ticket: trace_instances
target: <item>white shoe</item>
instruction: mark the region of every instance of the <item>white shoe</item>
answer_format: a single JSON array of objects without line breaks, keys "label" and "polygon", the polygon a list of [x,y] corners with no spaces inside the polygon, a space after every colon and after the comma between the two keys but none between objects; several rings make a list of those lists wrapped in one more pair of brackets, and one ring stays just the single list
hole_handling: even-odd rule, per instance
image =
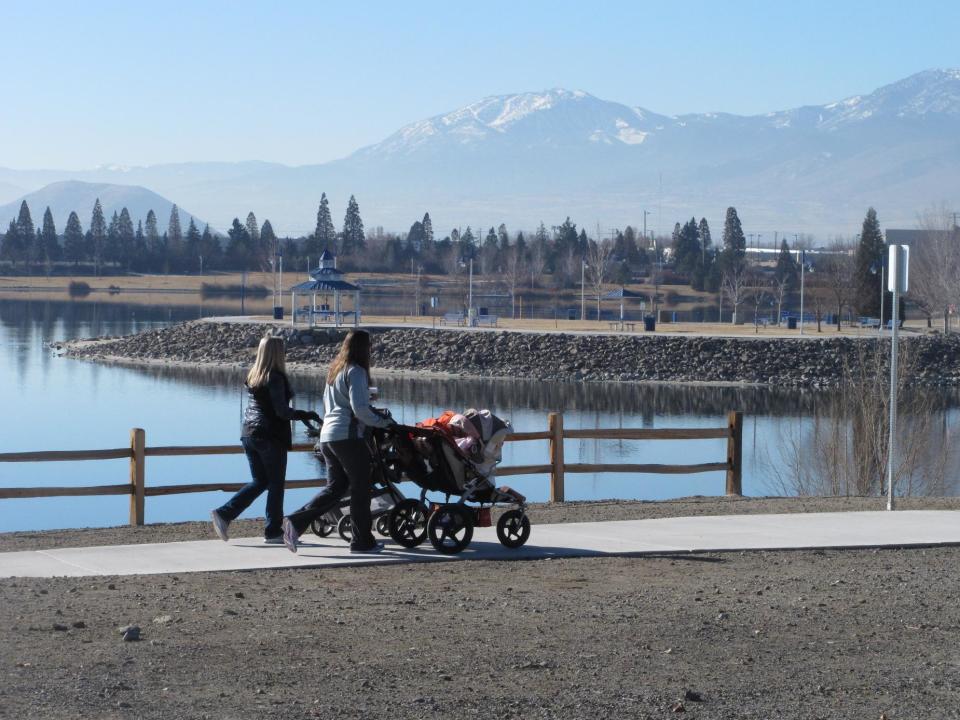
[{"label": "white shoe", "polygon": [[282,537],[282,541],[289,551],[293,553],[297,553],[297,543],[299,536],[291,522],[288,518],[284,518],[282,522],[283,533]]},{"label": "white shoe", "polygon": [[218,537],[225,542],[229,540],[228,530],[229,522],[223,518],[217,510],[213,510],[211,513],[211,517],[214,529]]}]

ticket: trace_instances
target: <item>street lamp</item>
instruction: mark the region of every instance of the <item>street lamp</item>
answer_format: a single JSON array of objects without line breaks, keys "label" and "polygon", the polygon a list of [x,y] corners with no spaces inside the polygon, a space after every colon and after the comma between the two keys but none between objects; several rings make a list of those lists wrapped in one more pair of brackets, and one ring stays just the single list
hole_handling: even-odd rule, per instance
[{"label": "street lamp", "polygon": [[[468,293],[468,323],[472,325],[473,321],[472,308],[473,310],[472,291],[473,260],[471,256],[468,263],[469,270]],[[459,264],[461,268],[468,265],[462,259]]]},{"label": "street lamp", "polygon": [[881,283],[880,281],[880,313],[879,318],[880,322],[878,332],[882,335],[884,312],[884,290],[886,265],[885,256],[880,261],[876,261],[871,265],[870,270],[871,274],[876,274],[879,267]]},{"label": "street lamp", "polygon": [[581,259],[581,321],[585,321],[585,270],[587,266],[585,260]]}]

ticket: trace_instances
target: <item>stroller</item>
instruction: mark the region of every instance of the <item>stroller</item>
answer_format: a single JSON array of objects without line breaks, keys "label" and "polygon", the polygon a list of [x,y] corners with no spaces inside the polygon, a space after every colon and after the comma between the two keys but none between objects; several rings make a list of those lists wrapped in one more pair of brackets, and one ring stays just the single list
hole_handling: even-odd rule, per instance
[{"label": "stroller", "polygon": [[[371,480],[371,516],[374,522],[374,527],[381,536],[388,537],[388,514],[400,502],[404,501],[405,497],[396,486],[391,475],[383,465],[382,454],[379,447],[382,437],[375,434],[367,439],[373,461]],[[348,543],[352,541],[353,528],[350,516],[350,497],[348,493],[339,501],[338,505],[311,523],[311,529],[318,537],[328,537],[335,529],[341,538]],[[325,463],[319,441],[320,427],[308,424],[307,435],[317,439],[314,448],[314,453],[320,463]]]},{"label": "stroller", "polygon": [[[420,499],[402,499],[387,514],[387,530],[394,541],[407,548],[416,547],[428,537],[435,549],[444,554],[458,554],[471,543],[475,526],[490,526],[492,505],[503,504],[516,506],[501,515],[497,523],[497,538],[507,548],[518,548],[525,544],[530,535],[530,521],[526,514],[526,497],[506,486],[497,487],[494,480],[496,466],[500,462],[503,442],[512,429],[509,423],[484,410],[470,410],[458,415],[448,410],[440,417],[412,426],[398,425],[386,430],[376,431],[379,462],[391,485],[406,479],[421,487]],[[426,503],[429,492],[443,493],[445,497],[444,503]],[[459,496],[459,500],[451,502],[451,496]]]}]

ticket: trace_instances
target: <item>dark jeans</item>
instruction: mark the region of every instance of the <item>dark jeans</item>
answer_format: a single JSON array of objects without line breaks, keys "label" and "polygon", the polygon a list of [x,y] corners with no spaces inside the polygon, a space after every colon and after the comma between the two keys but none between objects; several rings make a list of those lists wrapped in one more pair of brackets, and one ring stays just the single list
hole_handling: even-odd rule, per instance
[{"label": "dark jeans", "polygon": [[270,439],[245,437],[241,439],[248,461],[252,477],[252,481],[242,488],[226,503],[217,510],[225,520],[233,521],[257,499],[263,492],[267,490],[265,537],[270,538],[282,535],[283,500],[287,459],[287,449],[281,444]]},{"label": "dark jeans", "polygon": [[366,442],[359,439],[323,442],[322,450],[327,466],[328,484],[303,507],[288,516],[298,534],[304,533],[313,521],[336,507],[346,493],[350,492],[350,510],[354,531],[353,544],[363,546],[373,544],[375,540],[371,531],[371,457]]}]

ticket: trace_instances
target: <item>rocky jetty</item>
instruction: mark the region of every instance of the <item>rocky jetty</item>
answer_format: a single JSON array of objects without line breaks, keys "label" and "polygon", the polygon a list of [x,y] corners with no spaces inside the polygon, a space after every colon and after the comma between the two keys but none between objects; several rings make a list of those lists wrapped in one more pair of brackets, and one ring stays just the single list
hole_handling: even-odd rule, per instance
[{"label": "rocky jetty", "polygon": [[[838,338],[775,339],[505,332],[392,328],[374,330],[374,363],[377,368],[414,373],[442,373],[461,376],[526,378],[538,380],[745,383],[794,387],[830,387],[842,382],[846,368],[857,367],[878,350],[885,355],[887,346],[872,339]],[[70,357],[147,363],[172,362],[206,365],[248,364],[260,339],[266,333],[282,335],[288,342],[288,361],[302,367],[325,367],[333,356],[346,330],[283,328],[262,324],[195,321],[129,336],[63,343],[57,347]],[[903,351],[911,365],[912,384],[928,386],[960,386],[960,337],[924,334],[903,339]]]}]

